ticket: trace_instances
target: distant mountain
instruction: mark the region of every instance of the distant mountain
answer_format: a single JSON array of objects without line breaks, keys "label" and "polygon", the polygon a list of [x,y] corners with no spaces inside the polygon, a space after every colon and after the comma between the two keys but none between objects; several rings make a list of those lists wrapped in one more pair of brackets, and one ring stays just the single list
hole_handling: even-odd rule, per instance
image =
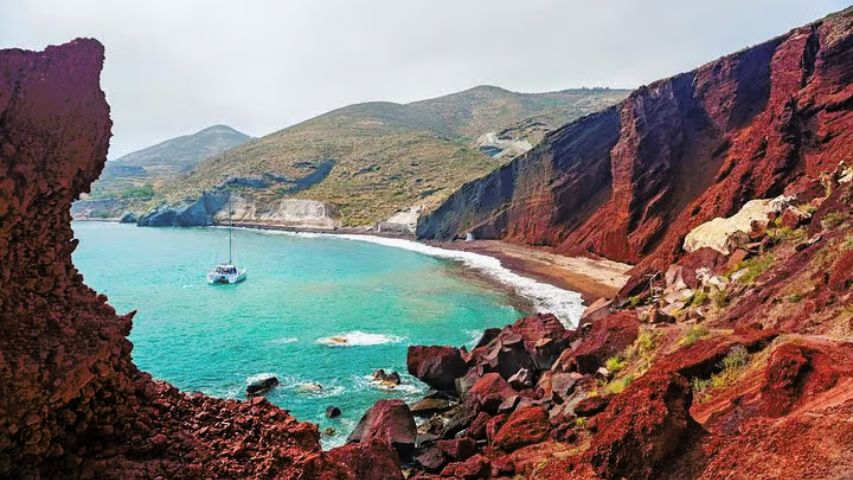
[{"label": "distant mountain", "polygon": [[150,208],[163,199],[174,204],[190,197],[201,198],[202,193],[227,189],[248,205],[243,221],[254,222],[273,205],[286,198],[318,200],[333,205],[340,213],[340,224],[348,226],[372,225],[406,209],[431,209],[464,183],[488,173],[541,139],[544,133],[579,117],[600,110],[625,98],[629,90],[581,89],[535,94],[518,93],[491,86],[482,86],[438,98],[405,104],[373,102],[347,106],[249,142],[202,162],[189,174],[162,186]]},{"label": "distant mountain", "polygon": [[72,210],[78,217],[111,217],[119,215],[122,209],[131,208],[154,196],[155,191],[164,183],[189,172],[204,160],[235,146],[240,145],[253,138],[226,125],[213,125],[193,134],[174,138],[126,155],[112,161],[107,162],[98,180],[93,184],[91,193],[84,201],[76,202]]}]

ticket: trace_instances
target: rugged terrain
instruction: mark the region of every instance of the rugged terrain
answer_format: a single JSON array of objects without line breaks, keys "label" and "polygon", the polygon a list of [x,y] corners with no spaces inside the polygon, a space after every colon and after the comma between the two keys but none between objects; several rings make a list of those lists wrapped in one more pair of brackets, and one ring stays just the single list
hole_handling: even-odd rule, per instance
[{"label": "rugged terrain", "polygon": [[[330,479],[477,478],[595,479],[848,478],[853,470],[853,297],[853,175],[850,130],[853,10],[848,9],[777,39],[637,92],[620,107],[586,118],[548,136],[545,144],[484,180],[469,184],[420,227],[439,237],[472,230],[525,243],[541,243],[639,262],[621,295],[591,304],[578,325],[564,325],[550,314],[525,318],[500,329],[488,329],[473,350],[448,346],[411,346],[407,370],[435,390],[413,405],[383,399],[367,412],[345,446],[321,453],[316,426],[298,421],[260,398],[242,403],[184,394],[138,370],[131,361],[128,335],[133,315],[118,316],[73,268],[69,205],[103,169],[110,126],[108,107],[97,83],[104,51],[96,41],[80,40],[42,52],[0,51],[0,327],[0,476],[15,478],[278,478]],[[710,141],[716,167],[700,170],[702,139],[714,138],[726,124],[725,149]],[[459,224],[448,213],[471,201]]]},{"label": "rugged terrain", "polygon": [[[409,211],[416,216],[422,210],[429,210],[465,182],[486,174],[539,141],[545,133],[583,115],[605,108],[625,98],[627,90],[581,89],[539,94],[521,94],[488,85],[441,97],[407,104],[375,102],[347,106],[252,141],[202,162],[191,172],[155,189],[154,197],[130,206],[135,213],[144,214],[165,202],[170,217],[193,207],[205,195],[231,194],[245,206],[241,220],[250,223],[289,223],[285,220],[277,222],[282,200],[302,199],[323,202],[329,210],[339,212],[338,217],[329,217],[328,222],[346,226],[373,226],[398,212]],[[218,211],[207,211],[203,225],[212,222]],[[153,227],[162,223],[147,221]]]},{"label": "rugged terrain", "polygon": [[248,141],[251,137],[225,125],[214,125],[193,134],[174,138],[126,155],[106,164],[99,178],[91,187],[91,192],[72,205],[72,216],[76,218],[120,218],[124,213],[148,204],[162,186],[177,177],[188,174],[202,161],[226,150]]},{"label": "rugged terrain", "polygon": [[678,255],[682,239],[693,227],[712,218],[734,214],[747,200],[797,192],[811,180],[832,169],[841,161],[850,161],[853,141],[853,117],[851,113],[853,41],[850,12],[843,12],[679,75],[640,88],[619,105],[576,121],[550,134],[537,147],[481,179],[466,184],[433,212],[421,219],[417,231],[420,238],[449,239],[473,232],[477,238],[498,238],[517,243],[552,246],[561,253],[596,255],[637,265],[637,271],[665,267]]}]

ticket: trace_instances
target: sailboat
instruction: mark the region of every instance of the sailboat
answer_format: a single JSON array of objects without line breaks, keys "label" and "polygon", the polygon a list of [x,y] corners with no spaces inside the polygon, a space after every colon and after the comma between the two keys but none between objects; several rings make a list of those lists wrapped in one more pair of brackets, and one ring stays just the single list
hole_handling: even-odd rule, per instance
[{"label": "sailboat", "polygon": [[240,269],[232,263],[233,227],[231,215],[232,215],[231,200],[229,196],[228,213],[228,259],[227,263],[217,264],[207,275],[208,284],[234,284],[242,282],[246,279],[246,268]]}]

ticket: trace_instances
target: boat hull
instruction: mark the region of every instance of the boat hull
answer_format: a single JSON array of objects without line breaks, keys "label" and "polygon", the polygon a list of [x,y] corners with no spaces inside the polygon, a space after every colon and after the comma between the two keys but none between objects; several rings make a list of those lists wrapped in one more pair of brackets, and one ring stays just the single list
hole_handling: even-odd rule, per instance
[{"label": "boat hull", "polygon": [[209,284],[215,285],[234,284],[240,283],[246,279],[246,274],[245,270],[235,274],[221,274],[212,272],[208,274],[207,279]]}]

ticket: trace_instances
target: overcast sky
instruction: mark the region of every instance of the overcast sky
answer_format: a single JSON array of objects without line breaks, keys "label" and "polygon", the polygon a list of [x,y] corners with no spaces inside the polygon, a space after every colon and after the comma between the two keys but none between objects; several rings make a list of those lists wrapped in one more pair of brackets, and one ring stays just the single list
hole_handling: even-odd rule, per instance
[{"label": "overcast sky", "polygon": [[106,62],[102,79],[114,120],[110,158],[220,122],[258,137],[343,105],[371,100],[410,101],[438,96],[485,83],[516,91],[535,92],[586,86],[634,87],[693,68],[722,55],[759,42],[847,6],[846,0],[718,0],[699,2],[680,0],[450,0],[306,0],[302,1],[122,0],[0,0],[0,47],[39,49],[81,36],[98,38],[106,47]]}]

